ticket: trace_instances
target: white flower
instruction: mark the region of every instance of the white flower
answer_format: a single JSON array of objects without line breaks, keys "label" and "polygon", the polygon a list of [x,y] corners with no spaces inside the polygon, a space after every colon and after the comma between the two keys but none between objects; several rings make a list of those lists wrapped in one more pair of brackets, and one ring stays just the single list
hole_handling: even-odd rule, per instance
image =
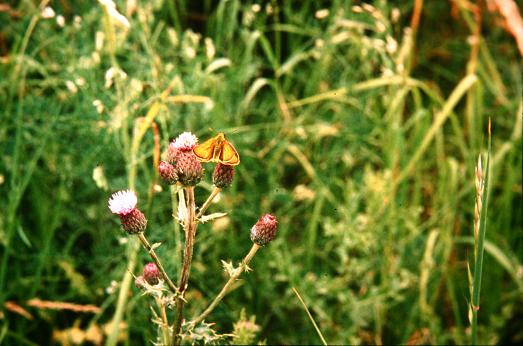
[{"label": "white flower", "polygon": [[108,202],[108,206],[112,213],[120,215],[126,215],[133,211],[136,207],[137,203],[137,197],[135,193],[131,190],[123,190],[117,192],[112,195]]},{"label": "white flower", "polygon": [[193,134],[190,132],[184,132],[178,136],[171,144],[174,148],[183,151],[191,150],[197,145],[198,141],[197,137]]},{"label": "white flower", "polygon": [[76,81],[74,81],[77,86],[81,87],[85,85],[86,83],[85,79],[81,77],[79,77],[74,80]]},{"label": "white flower", "polygon": [[105,88],[109,88],[113,85],[113,80],[116,78],[126,79],[127,75],[124,71],[120,69],[115,67],[111,67],[106,71],[105,76]]},{"label": "white flower", "polygon": [[317,11],[316,11],[315,15],[316,19],[320,19],[320,20],[325,18],[328,17],[329,14],[329,10],[327,9],[322,9]]},{"label": "white flower", "polygon": [[79,28],[81,25],[82,19],[83,18],[77,15],[76,14],[73,18],[73,22],[76,28]]},{"label": "white flower", "polygon": [[92,103],[92,104],[96,109],[97,113],[100,114],[104,111],[104,106],[102,102],[98,99],[95,99]]},{"label": "white flower", "polygon": [[73,94],[78,92],[78,89],[75,83],[69,80],[65,81],[65,83],[68,90]]},{"label": "white flower", "polygon": [[56,18],[56,23],[57,21],[58,26],[63,27],[64,27],[65,23],[65,19],[64,16],[60,15],[59,14]]},{"label": "white flower", "polygon": [[212,60],[214,57],[216,53],[216,51],[215,47],[211,38],[206,37],[204,40],[205,46],[206,55],[208,59],[208,60]]},{"label": "white flower", "polygon": [[42,18],[47,19],[53,18],[55,15],[55,11],[50,7],[48,6],[44,8],[41,13]]}]

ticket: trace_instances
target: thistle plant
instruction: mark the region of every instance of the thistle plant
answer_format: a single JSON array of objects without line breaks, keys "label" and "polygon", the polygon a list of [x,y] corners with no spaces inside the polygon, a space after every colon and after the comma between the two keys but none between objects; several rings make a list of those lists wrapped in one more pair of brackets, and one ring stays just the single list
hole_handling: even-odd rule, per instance
[{"label": "thistle plant", "polygon": [[[135,285],[144,295],[149,296],[156,307],[153,311],[155,316],[152,320],[158,327],[160,332],[156,344],[167,345],[178,345],[182,343],[212,343],[235,334],[220,335],[212,329],[212,325],[204,321],[228,293],[232,285],[242,273],[251,270],[249,265],[259,249],[268,244],[277,236],[277,220],[272,214],[265,214],[250,228],[250,235],[253,245],[239,265],[235,267],[230,263],[222,262],[230,277],[210,305],[198,315],[189,320],[184,313],[185,297],[189,284],[193,251],[196,243],[196,231],[199,223],[209,221],[225,215],[225,213],[217,213],[210,215],[204,215],[207,209],[218,194],[233,183],[235,164],[239,165],[239,156],[235,150],[228,152],[238,156],[224,160],[220,160],[220,146],[209,146],[209,159],[203,160],[193,152],[198,146],[198,138],[190,132],[184,132],[169,144],[163,161],[158,166],[158,173],[165,185],[174,185],[173,198],[177,198],[177,209],[172,211],[176,222],[180,223],[185,235],[183,258],[177,284],[172,280],[155,251],[160,245],[150,243],[146,235],[148,223],[146,217],[138,208],[138,199],[135,191],[127,190],[114,193],[109,200],[109,209],[120,217],[122,229],[131,236],[136,236],[153,261],[144,265],[142,274],[135,277]],[[213,189],[203,205],[197,210],[195,200],[195,189],[204,176],[203,162],[216,163],[212,175]],[[225,142],[223,134],[219,134],[221,141],[233,148],[231,143]],[[206,147],[198,149],[201,154],[213,140],[206,142]]]}]

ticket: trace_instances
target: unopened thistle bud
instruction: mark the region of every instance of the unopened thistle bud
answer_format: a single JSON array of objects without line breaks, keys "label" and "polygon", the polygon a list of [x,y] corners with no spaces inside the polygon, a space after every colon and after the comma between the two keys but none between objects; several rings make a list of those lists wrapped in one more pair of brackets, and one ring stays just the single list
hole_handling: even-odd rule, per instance
[{"label": "unopened thistle bud", "polygon": [[176,172],[178,176],[178,181],[185,186],[194,186],[200,182],[203,176],[203,168],[201,164],[198,160],[195,155],[192,151],[179,151],[177,156],[176,165]]},{"label": "unopened thistle bud", "polygon": [[170,185],[174,185],[178,181],[178,177],[176,173],[176,170],[174,166],[168,162],[164,161],[161,161],[158,166],[158,168],[159,174],[163,181]]},{"label": "unopened thistle bud", "polygon": [[145,281],[151,285],[155,285],[159,283],[159,279],[161,278],[161,275],[155,263],[149,263],[144,266],[143,270],[143,274],[142,274]]},{"label": "unopened thistle bud", "polygon": [[143,232],[146,228],[147,220],[142,212],[137,207],[137,196],[132,190],[125,190],[114,193],[108,201],[108,206],[112,213],[117,214],[121,220],[122,227],[128,234],[135,234]]},{"label": "unopened thistle bud", "polygon": [[272,214],[266,214],[261,217],[251,229],[250,237],[253,242],[258,245],[262,246],[266,245],[274,239],[276,235],[277,227],[277,220]]},{"label": "unopened thistle bud", "polygon": [[214,185],[219,188],[225,188],[229,187],[232,183],[232,182],[234,175],[234,166],[225,165],[220,163],[218,163],[215,168],[212,176]]}]

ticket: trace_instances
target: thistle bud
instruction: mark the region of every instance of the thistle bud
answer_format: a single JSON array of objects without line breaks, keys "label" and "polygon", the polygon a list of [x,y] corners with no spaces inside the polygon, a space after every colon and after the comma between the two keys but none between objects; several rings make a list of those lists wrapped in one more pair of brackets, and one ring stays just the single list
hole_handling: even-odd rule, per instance
[{"label": "thistle bud", "polygon": [[137,196],[132,190],[125,190],[114,193],[108,201],[109,208],[113,214],[117,214],[120,218],[122,227],[128,234],[135,234],[143,232],[146,228],[147,220],[142,212],[137,207]]},{"label": "thistle bud", "polygon": [[232,182],[234,175],[234,166],[225,165],[220,163],[218,163],[215,167],[214,171],[212,176],[214,185],[219,188],[226,188],[230,186]]},{"label": "thistle bud", "polygon": [[174,185],[178,181],[178,177],[176,173],[176,170],[174,166],[168,162],[164,161],[161,161],[158,166],[158,168],[159,174],[163,181],[170,185]]},{"label": "thistle bud", "polygon": [[251,229],[250,236],[252,241],[256,244],[261,246],[265,246],[275,238],[277,229],[277,220],[272,214],[266,214],[261,217]]},{"label": "thistle bud", "polygon": [[203,176],[203,168],[201,164],[196,157],[192,151],[179,151],[177,156],[176,163],[176,172],[178,176],[178,181],[185,186],[194,186],[200,182]]},{"label": "thistle bud", "polygon": [[161,278],[161,275],[155,263],[149,263],[144,266],[143,271],[143,277],[147,283],[151,285],[155,285],[159,283],[159,279]]}]

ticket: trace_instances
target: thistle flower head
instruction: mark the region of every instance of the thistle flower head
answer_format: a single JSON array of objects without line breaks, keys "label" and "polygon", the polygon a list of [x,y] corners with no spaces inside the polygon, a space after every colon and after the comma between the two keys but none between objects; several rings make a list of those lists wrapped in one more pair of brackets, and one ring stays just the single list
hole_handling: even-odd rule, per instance
[{"label": "thistle flower head", "polygon": [[176,172],[176,170],[174,166],[168,162],[164,161],[161,161],[158,166],[158,168],[159,174],[163,181],[164,181],[168,184],[171,185],[175,184],[178,180],[178,176]]},{"label": "thistle flower head", "polygon": [[146,264],[143,269],[143,278],[151,285],[155,285],[159,283],[159,280],[161,276],[160,272],[156,264],[151,262]]},{"label": "thistle flower head", "polygon": [[234,175],[234,166],[225,165],[220,163],[218,163],[215,167],[214,171],[212,176],[214,185],[219,188],[225,188],[231,186]]},{"label": "thistle flower head", "polygon": [[203,168],[201,164],[192,151],[179,151],[176,160],[176,173],[178,177],[179,182],[185,186],[194,186],[200,182],[203,176]]},{"label": "thistle flower head", "polygon": [[171,146],[175,149],[182,151],[192,151],[197,144],[198,140],[196,136],[190,132],[184,132],[178,136],[170,145],[171,148]]},{"label": "thistle flower head", "polygon": [[126,215],[132,212],[136,208],[137,202],[137,197],[135,193],[131,190],[124,190],[116,192],[112,195],[108,202],[108,206],[112,213],[117,214],[121,216]]},{"label": "thistle flower head", "polygon": [[147,220],[142,212],[137,209],[137,196],[132,190],[123,190],[113,194],[109,200],[108,205],[111,212],[120,216],[121,223],[123,228],[127,233],[132,234],[140,233],[144,231],[147,224]]},{"label": "thistle flower head", "polygon": [[251,229],[250,236],[252,241],[256,244],[262,246],[266,245],[274,239],[276,235],[277,227],[277,222],[276,217],[270,214],[266,214],[261,217]]}]

